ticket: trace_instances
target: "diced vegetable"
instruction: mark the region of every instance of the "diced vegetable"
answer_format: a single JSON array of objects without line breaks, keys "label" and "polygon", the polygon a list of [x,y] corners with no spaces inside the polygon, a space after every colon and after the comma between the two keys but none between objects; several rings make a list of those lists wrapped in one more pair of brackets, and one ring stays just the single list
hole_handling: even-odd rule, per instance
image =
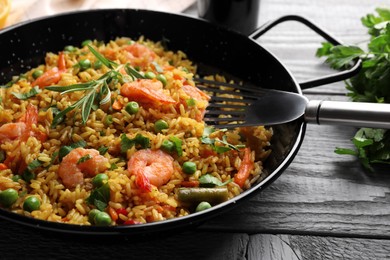
[{"label": "diced vegetable", "polygon": [[101,174],[97,174],[92,180],[92,183],[94,187],[100,187],[104,184],[107,183],[108,177],[106,174],[102,173],[99,173]]},{"label": "diced vegetable", "polygon": [[40,202],[38,198],[34,196],[31,196],[26,198],[23,204],[23,209],[26,211],[31,212],[40,208]]},{"label": "diced vegetable", "polygon": [[15,189],[9,188],[5,190],[0,192],[0,203],[2,206],[7,208],[12,206],[16,201],[18,198],[18,193]]},{"label": "diced vegetable", "polygon": [[197,206],[195,211],[197,212],[202,211],[208,209],[212,207],[210,204],[210,203],[204,201],[200,203],[199,202],[198,206]]},{"label": "diced vegetable", "polygon": [[174,149],[174,143],[172,141],[168,140],[164,140],[161,145],[161,148],[165,151],[169,153],[171,153]]},{"label": "diced vegetable", "polygon": [[139,110],[139,104],[137,102],[133,101],[130,102],[126,104],[125,109],[128,113],[132,115],[137,113]]},{"label": "diced vegetable", "polygon": [[228,200],[228,191],[227,187],[204,188],[183,188],[183,187],[178,189],[178,199],[182,202],[193,204],[197,204],[203,201],[205,201],[213,205],[223,202],[227,200]]},{"label": "diced vegetable", "polygon": [[109,214],[105,212],[98,212],[95,216],[94,221],[95,225],[100,226],[109,226],[111,223],[111,218]]},{"label": "diced vegetable", "polygon": [[155,132],[158,133],[165,129],[168,129],[169,127],[168,123],[164,120],[162,119],[160,119],[156,121],[154,127]]},{"label": "diced vegetable", "polygon": [[183,163],[182,168],[183,172],[189,175],[191,175],[195,173],[197,169],[196,163],[189,161]]},{"label": "diced vegetable", "polygon": [[252,169],[253,169],[254,165],[253,161],[251,161],[251,152],[250,148],[245,148],[244,155],[244,157],[241,163],[241,165],[238,172],[234,177],[234,182],[240,186],[241,188],[244,186],[245,182],[248,178]]},{"label": "diced vegetable", "polygon": [[92,224],[96,223],[94,222],[95,216],[101,211],[97,209],[96,209],[92,209],[88,214],[88,221]]}]

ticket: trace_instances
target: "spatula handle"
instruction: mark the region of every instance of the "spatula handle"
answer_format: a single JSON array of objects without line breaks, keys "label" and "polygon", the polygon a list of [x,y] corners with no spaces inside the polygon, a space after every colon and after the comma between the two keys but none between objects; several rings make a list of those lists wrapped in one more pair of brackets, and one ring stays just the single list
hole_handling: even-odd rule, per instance
[{"label": "spatula handle", "polygon": [[381,128],[390,129],[390,104],[389,104],[354,102],[326,101],[316,100],[310,100],[306,107],[304,118],[307,123],[326,124],[341,125],[361,127]]}]

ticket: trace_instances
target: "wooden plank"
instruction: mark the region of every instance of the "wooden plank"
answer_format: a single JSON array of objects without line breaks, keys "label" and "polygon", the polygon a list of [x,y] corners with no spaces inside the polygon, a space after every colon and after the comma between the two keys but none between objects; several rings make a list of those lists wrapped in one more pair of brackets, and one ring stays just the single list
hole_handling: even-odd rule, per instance
[{"label": "wooden plank", "polygon": [[[0,239],[1,259],[24,259],[27,257],[33,259],[136,259],[229,259],[233,260],[240,259],[245,259],[246,252],[249,240],[249,235],[242,233],[206,232],[164,232],[150,236],[137,235],[136,237],[130,235],[126,236],[105,237],[93,236],[71,235],[61,234],[25,227],[21,229],[21,226],[11,222],[0,220],[1,227],[7,226],[6,233],[1,232]],[[23,234],[19,233],[23,230]]]},{"label": "wooden plank", "polygon": [[329,259],[389,259],[390,255],[390,240],[346,238],[307,236],[280,235],[260,234],[250,236],[248,251],[248,260],[261,259],[273,259],[296,260]]}]

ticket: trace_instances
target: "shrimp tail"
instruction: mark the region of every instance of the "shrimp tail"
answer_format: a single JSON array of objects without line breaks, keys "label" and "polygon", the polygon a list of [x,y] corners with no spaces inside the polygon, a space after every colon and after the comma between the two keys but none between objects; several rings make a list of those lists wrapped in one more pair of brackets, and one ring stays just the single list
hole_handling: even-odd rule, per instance
[{"label": "shrimp tail", "polygon": [[136,184],[142,191],[149,192],[152,190],[151,184],[148,178],[141,172],[139,172],[136,176]]}]

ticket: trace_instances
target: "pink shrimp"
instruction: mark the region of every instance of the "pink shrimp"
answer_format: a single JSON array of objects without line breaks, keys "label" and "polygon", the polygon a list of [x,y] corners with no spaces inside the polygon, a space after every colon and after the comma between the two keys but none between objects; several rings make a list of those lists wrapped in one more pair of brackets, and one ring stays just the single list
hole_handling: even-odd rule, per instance
[{"label": "pink shrimp", "polygon": [[138,151],[132,156],[128,162],[128,170],[130,175],[136,175],[136,184],[142,191],[149,192],[151,191],[152,185],[159,187],[167,183],[170,179],[173,174],[174,170],[173,161],[175,160],[169,155],[160,150],[143,149]]},{"label": "pink shrimp", "polygon": [[195,100],[199,102],[203,102],[205,104],[199,110],[200,113],[197,114],[195,119],[200,122],[201,120],[202,122],[206,109],[206,108],[208,105],[208,101],[209,101],[211,97],[196,87],[191,85],[186,84],[182,86],[182,88],[186,94]]},{"label": "pink shrimp", "polygon": [[200,90],[200,89],[196,87],[191,85],[186,84],[182,86],[182,88],[186,94],[198,101],[209,101],[211,97],[204,92]]},{"label": "pink shrimp", "polygon": [[34,136],[43,142],[46,138],[46,134],[39,131],[32,131],[32,124],[37,124],[38,120],[38,108],[30,103],[27,105],[26,112],[17,122],[13,122],[7,123],[1,126],[0,127],[0,143],[2,143],[10,140],[14,140],[19,138],[22,141],[26,141],[29,136]]},{"label": "pink shrimp", "polygon": [[105,171],[110,166],[107,158],[99,154],[98,150],[92,149],[77,148],[73,150],[63,158],[59,166],[58,174],[66,188],[73,188],[80,184],[84,183],[84,177],[92,177],[100,173]]},{"label": "pink shrimp", "polygon": [[128,54],[127,57],[131,64],[131,65],[136,66],[140,66],[145,67],[149,63],[153,61],[157,56],[157,54],[149,48],[144,45],[136,43],[133,44],[124,46],[123,49],[127,51]]},{"label": "pink shrimp", "polygon": [[139,79],[136,81],[130,82],[123,84],[120,90],[121,95],[139,103],[154,106],[159,106],[162,104],[174,104],[177,102],[163,91],[163,85],[160,81],[156,80],[146,79]]},{"label": "pink shrimp", "polygon": [[62,73],[66,71],[66,65],[65,56],[63,52],[60,52],[58,57],[57,66],[49,70],[44,73],[33,82],[32,81],[32,86],[38,86],[41,88],[54,84],[58,83],[60,81]]}]

